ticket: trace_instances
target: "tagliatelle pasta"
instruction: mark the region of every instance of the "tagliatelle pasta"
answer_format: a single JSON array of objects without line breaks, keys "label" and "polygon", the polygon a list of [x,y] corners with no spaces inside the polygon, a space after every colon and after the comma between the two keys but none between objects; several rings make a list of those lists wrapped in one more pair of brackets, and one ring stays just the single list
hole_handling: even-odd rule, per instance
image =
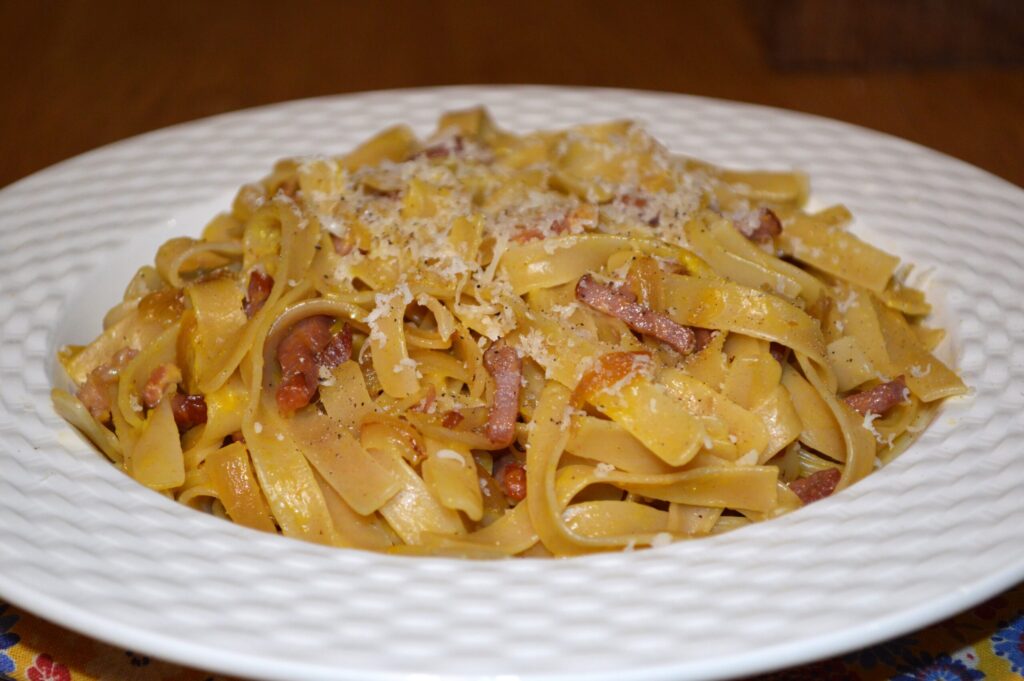
[{"label": "tagliatelle pasta", "polygon": [[269,176],[240,190],[230,211],[212,219],[199,239],[173,238],[136,275],[91,345],[64,348],[59,357],[75,389],[52,391],[56,409],[122,470],[161,494],[249,527],[330,545],[403,553],[476,557],[559,556],[649,546],[714,534],[778,516],[851,485],[906,448],[931,419],[940,400],[967,392],[959,377],[931,353],[943,334],[920,323],[930,310],[923,293],[906,285],[909,268],[848,230],[853,216],[842,206],[807,213],[808,181],[799,173],[729,171],[669,153],[633,122],[614,122],[518,136],[498,129],[482,109],[444,114],[436,133],[423,143],[404,126],[386,130],[346,156],[281,161]]}]

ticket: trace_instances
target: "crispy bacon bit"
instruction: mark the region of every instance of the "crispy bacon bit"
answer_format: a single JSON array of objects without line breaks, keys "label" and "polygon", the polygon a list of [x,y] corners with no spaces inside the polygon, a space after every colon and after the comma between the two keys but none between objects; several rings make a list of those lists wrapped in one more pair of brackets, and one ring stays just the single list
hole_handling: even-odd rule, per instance
[{"label": "crispy bacon bit", "polygon": [[451,155],[457,155],[463,151],[464,147],[464,141],[461,135],[456,136],[424,149],[412,156],[412,158],[425,157],[429,159],[434,159],[445,158]]},{"label": "crispy bacon bit", "polygon": [[695,342],[694,353],[699,352],[708,346],[716,334],[717,332],[714,330],[698,327],[691,327],[694,334]]},{"label": "crispy bacon bit", "polygon": [[319,354],[317,358],[317,362],[318,366],[324,367],[332,369],[349,360],[352,355],[352,329],[346,322],[341,330],[333,335],[327,344]]},{"label": "crispy bacon bit", "polygon": [[137,350],[127,347],[115,353],[108,362],[101,364],[91,371],[75,395],[89,411],[96,420],[102,423],[108,423],[111,417],[110,410],[114,389],[120,370],[138,354]]},{"label": "crispy bacon bit", "polygon": [[515,433],[515,423],[517,419],[522,376],[522,362],[515,349],[500,341],[491,346],[484,354],[484,366],[494,379],[496,386],[491,405],[489,409],[485,432],[489,440],[495,444],[507,446],[512,443]]},{"label": "crispy bacon bit", "polygon": [[352,252],[355,246],[355,244],[353,240],[349,238],[342,238],[336,235],[332,234],[330,236],[334,250],[340,256],[345,256]]},{"label": "crispy bacon bit", "polygon": [[141,392],[142,403],[149,409],[154,408],[166,394],[174,393],[176,385],[183,379],[180,369],[173,364],[163,364],[156,367],[152,372]]},{"label": "crispy bacon bit", "polygon": [[244,310],[247,317],[252,318],[263,306],[269,296],[275,282],[272,277],[258,269],[254,269],[251,273],[249,279],[246,299],[244,303]]},{"label": "crispy bacon bit", "polygon": [[550,226],[551,232],[555,234],[562,234],[570,228],[569,216],[564,216],[566,217],[559,218],[553,221]]},{"label": "crispy bacon bit", "polygon": [[331,318],[322,315],[305,318],[296,324],[280,343],[277,349],[277,358],[282,371],[281,383],[275,396],[281,413],[290,413],[308,404],[317,391],[319,374],[316,358],[330,340],[330,332]]},{"label": "crispy bacon bit", "polygon": [[680,325],[665,315],[654,311],[635,302],[635,297],[598,282],[590,274],[582,276],[576,287],[576,297],[592,308],[623,320],[634,331],[650,335],[666,343],[683,355],[687,355],[695,351],[696,343],[694,331],[688,327]]},{"label": "crispy bacon bit", "polygon": [[444,428],[453,429],[457,427],[465,418],[459,411],[453,410],[449,410],[444,415],[441,423]]},{"label": "crispy bacon bit", "polygon": [[206,423],[207,419],[207,406],[203,395],[187,395],[176,393],[171,396],[171,406],[175,421],[180,431],[184,432],[198,425]]},{"label": "crispy bacon bit", "polygon": [[508,499],[515,503],[522,501],[527,495],[527,478],[524,464],[513,455],[507,455],[498,459],[495,463],[493,476]]},{"label": "crispy bacon bit", "polygon": [[660,210],[652,216],[648,210],[649,202],[648,198],[635,194],[623,194],[618,197],[618,201],[623,205],[639,209],[640,217],[647,225],[654,227],[660,226]]},{"label": "crispy bacon bit", "polygon": [[869,413],[884,414],[893,407],[907,399],[907,388],[904,377],[902,375],[891,381],[876,386],[872,389],[852,394],[844,398],[844,402],[853,409],[862,415],[866,415]]},{"label": "crispy bacon bit", "polygon": [[807,477],[799,479],[789,483],[789,487],[801,500],[805,505],[829,496],[834,492],[841,476],[840,471],[836,469],[831,468],[826,470],[818,471]]},{"label": "crispy bacon bit", "polygon": [[789,354],[789,349],[787,346],[774,342],[770,343],[769,351],[772,357],[781,364],[785,363]]},{"label": "crispy bacon bit", "polygon": [[89,374],[86,380],[78,390],[76,396],[96,420],[102,423],[108,422],[111,416],[110,411],[110,404],[109,385],[95,379],[94,372]]},{"label": "crispy bacon bit", "polygon": [[510,240],[516,243],[521,244],[534,240],[544,238],[544,234],[539,229],[533,228],[527,228],[522,226],[518,226],[515,233],[510,238]]},{"label": "crispy bacon bit", "polygon": [[751,240],[758,243],[770,243],[774,237],[782,233],[782,226],[780,220],[774,212],[766,208],[761,208],[757,215],[757,223],[750,232],[741,228],[741,231]]},{"label": "crispy bacon bit", "polygon": [[304,319],[295,324],[278,346],[277,357],[282,373],[281,382],[276,395],[278,406],[282,413],[288,414],[309,404],[318,389],[321,367],[333,368],[348,360],[351,356],[352,344],[352,329],[346,325],[336,334],[330,334],[331,317],[319,315]]}]

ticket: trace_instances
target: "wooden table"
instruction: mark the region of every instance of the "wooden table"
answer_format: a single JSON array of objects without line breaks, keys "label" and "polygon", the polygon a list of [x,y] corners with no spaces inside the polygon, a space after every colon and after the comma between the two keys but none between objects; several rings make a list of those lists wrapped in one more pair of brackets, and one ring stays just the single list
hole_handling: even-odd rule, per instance
[{"label": "wooden table", "polygon": [[[5,65],[0,113],[0,187],[67,157],[138,133],[221,112],[284,100],[361,90],[459,83],[542,83],[617,86],[683,92],[795,109],[840,119],[908,138],[973,163],[1020,185],[1024,184],[1024,65],[955,65],[879,64],[869,43],[863,46],[869,67],[837,65],[825,54],[794,62],[791,47],[814,51],[813,37],[832,45],[845,32],[809,0],[705,2],[503,2],[265,2],[20,2],[0,1],[0,64]],[[890,25],[887,39],[913,47],[914,36]],[[846,21],[862,14],[862,2],[845,8]]]}]

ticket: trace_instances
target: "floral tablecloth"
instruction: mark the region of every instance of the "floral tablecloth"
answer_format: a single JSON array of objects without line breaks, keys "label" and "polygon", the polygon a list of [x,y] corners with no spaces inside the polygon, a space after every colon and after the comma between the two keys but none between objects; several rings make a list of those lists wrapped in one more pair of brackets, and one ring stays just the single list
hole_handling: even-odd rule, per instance
[{"label": "floral tablecloth", "polygon": [[[758,677],[757,681],[858,681],[959,681],[998,680],[1024,678],[1024,583],[958,616],[926,629],[882,644],[815,664]],[[224,677],[155,660],[135,652],[106,645],[68,631],[0,601],[0,681],[225,681]]]}]

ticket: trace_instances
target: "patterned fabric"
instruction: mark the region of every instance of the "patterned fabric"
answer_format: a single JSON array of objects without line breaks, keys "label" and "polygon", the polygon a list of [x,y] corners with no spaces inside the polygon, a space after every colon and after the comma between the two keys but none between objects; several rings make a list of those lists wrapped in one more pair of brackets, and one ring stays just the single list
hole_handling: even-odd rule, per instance
[{"label": "patterned fabric", "polygon": [[[964,613],[924,630],[840,657],[760,677],[755,681],[997,681],[1024,678],[1024,583]],[[68,631],[0,602],[0,681],[231,681],[226,678],[154,660],[146,656],[106,645]]]}]

